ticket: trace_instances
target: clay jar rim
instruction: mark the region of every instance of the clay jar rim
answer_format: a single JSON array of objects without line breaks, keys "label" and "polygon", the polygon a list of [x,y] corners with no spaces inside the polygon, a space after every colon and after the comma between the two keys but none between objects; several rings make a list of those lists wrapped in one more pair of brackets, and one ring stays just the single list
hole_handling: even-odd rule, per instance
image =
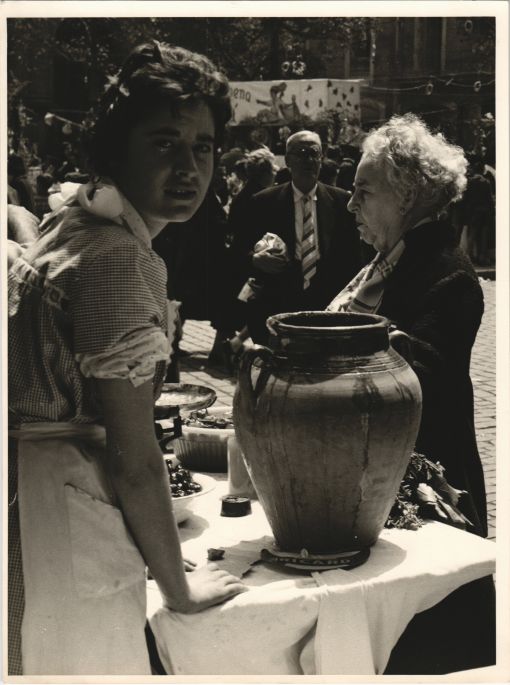
[{"label": "clay jar rim", "polygon": [[[268,318],[266,324],[271,333],[275,335],[298,336],[318,333],[324,336],[331,334],[337,337],[343,333],[348,336],[357,333],[373,333],[387,335],[391,324],[387,318],[379,315],[353,312],[300,311],[276,314]],[[335,325],[312,325],[313,318],[325,320],[329,318],[334,321],[345,320],[352,321],[359,318],[359,324],[351,324],[343,325],[339,323]],[[297,323],[287,323],[288,320],[297,320]]]},{"label": "clay jar rim", "polygon": [[[379,315],[352,312],[303,311],[278,314],[267,319],[267,326],[271,334],[269,344],[277,356],[314,358],[318,355],[332,359],[337,356],[365,357],[378,352],[387,350],[389,346],[389,331],[391,324],[388,319]],[[334,325],[327,325],[329,319]]]}]

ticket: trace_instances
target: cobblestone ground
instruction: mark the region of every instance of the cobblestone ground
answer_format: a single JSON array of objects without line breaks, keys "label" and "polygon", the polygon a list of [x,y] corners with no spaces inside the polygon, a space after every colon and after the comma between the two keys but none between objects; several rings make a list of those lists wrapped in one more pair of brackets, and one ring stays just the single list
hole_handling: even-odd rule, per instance
[{"label": "cobblestone ground", "polygon": [[487,493],[489,522],[489,537],[494,539],[495,535],[496,515],[496,365],[496,280],[482,280],[485,300],[485,312],[473,351],[471,363],[471,376],[474,388],[475,402],[475,423],[478,445],[484,469]]},{"label": "cobblestone ground", "polygon": [[[485,298],[485,312],[472,355],[471,372],[475,397],[475,422],[479,448],[485,472],[489,515],[489,537],[495,538],[496,506],[495,495],[496,483],[496,384],[495,361],[495,280],[481,280]],[[214,338],[214,331],[207,322],[188,320],[184,328],[184,337],[180,347],[187,354],[181,360],[181,382],[200,384],[214,388],[217,394],[217,406],[231,406],[235,387],[235,380],[219,370],[207,366],[207,356],[212,346]]]}]

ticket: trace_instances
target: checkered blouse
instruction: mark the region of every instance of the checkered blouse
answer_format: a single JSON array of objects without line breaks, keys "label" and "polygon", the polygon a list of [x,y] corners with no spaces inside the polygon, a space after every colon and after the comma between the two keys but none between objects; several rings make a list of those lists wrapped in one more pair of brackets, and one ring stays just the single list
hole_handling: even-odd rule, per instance
[{"label": "checkered blouse", "polygon": [[[100,406],[93,390],[93,380],[84,373],[79,358],[92,359],[120,346],[133,335],[150,339],[166,333],[166,269],[164,263],[151,249],[150,243],[127,226],[94,216],[77,205],[64,208],[44,234],[17,259],[9,273],[9,401],[10,423],[49,421],[89,423],[101,420]],[[153,364],[155,397],[164,378],[165,361],[157,361]]]}]

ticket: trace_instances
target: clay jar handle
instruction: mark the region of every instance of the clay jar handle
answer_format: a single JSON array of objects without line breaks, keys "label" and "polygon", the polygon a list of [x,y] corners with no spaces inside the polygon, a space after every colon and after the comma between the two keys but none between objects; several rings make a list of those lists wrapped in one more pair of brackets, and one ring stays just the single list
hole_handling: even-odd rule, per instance
[{"label": "clay jar handle", "polygon": [[408,334],[392,326],[389,333],[389,340],[391,345],[406,361],[412,367],[414,359],[412,352],[411,340]]},{"label": "clay jar handle", "polygon": [[[272,351],[267,347],[259,345],[255,345],[247,349],[243,354],[240,362],[238,378],[239,386],[242,395],[248,402],[252,411],[255,409],[259,397],[264,389],[274,364],[274,356]],[[254,387],[252,383],[251,373],[253,365],[257,359],[261,359],[264,363],[264,367],[262,368]]]}]

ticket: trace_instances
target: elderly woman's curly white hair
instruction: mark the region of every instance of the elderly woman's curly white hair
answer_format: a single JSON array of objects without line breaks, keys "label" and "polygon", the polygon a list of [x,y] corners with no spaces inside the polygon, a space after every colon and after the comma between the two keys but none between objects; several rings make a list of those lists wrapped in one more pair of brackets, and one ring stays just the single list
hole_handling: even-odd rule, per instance
[{"label": "elderly woman's curly white hair", "polygon": [[385,167],[388,179],[400,197],[405,197],[411,189],[418,191],[417,199],[429,208],[440,211],[449,204],[460,199],[467,185],[466,175],[468,164],[462,148],[448,143],[441,133],[433,134],[416,115],[408,113],[402,116],[394,116],[385,124],[368,134],[362,145],[362,151],[365,156],[382,161]]}]

